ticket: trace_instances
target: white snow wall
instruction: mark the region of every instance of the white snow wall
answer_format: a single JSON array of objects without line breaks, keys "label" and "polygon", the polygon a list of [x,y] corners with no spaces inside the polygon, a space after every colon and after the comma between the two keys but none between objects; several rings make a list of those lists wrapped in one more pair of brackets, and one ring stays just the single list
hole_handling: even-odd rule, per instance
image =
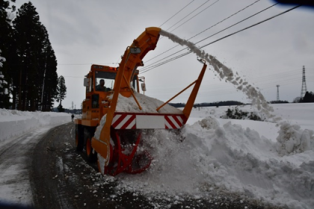
[{"label": "white snow wall", "polygon": [[34,130],[39,127],[48,126],[55,126],[63,124],[71,121],[71,115],[67,113],[40,112],[34,112],[20,111],[14,110],[0,109],[0,143],[15,137],[17,137],[29,131]]}]

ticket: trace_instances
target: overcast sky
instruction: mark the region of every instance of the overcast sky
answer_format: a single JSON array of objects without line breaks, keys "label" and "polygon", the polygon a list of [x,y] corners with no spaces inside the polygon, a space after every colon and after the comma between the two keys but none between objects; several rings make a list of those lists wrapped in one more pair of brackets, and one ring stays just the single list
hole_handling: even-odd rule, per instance
[{"label": "overcast sky", "polygon": [[[117,66],[127,46],[144,31],[146,27],[160,27],[164,30],[169,31],[182,38],[188,39],[206,29],[211,28],[189,41],[196,42],[217,32],[273,4],[272,0],[261,0],[243,11],[233,16],[214,27],[210,27],[236,12],[251,4],[257,0],[193,0],[161,0],[157,1],[147,0],[119,0],[115,1],[103,0],[56,0],[52,1],[32,0],[33,4],[36,8],[42,22],[48,30],[50,40],[58,61],[58,74],[65,77],[67,92],[66,98],[62,103],[64,108],[71,108],[72,101],[78,109],[85,96],[85,90],[83,86],[83,79],[90,69],[91,64],[99,64]],[[314,10],[300,7],[271,20],[208,46],[204,48],[206,52],[214,56],[260,90],[268,101],[277,100],[277,89],[276,85],[280,85],[279,90],[280,100],[286,100],[290,102],[301,94],[302,78],[302,67],[305,66],[307,90],[314,92]],[[193,53],[184,57],[168,63],[141,75],[146,77],[146,95],[165,101],[180,91],[195,80],[202,67]],[[237,91],[233,85],[219,80],[212,71],[207,70],[205,74],[196,102],[210,102],[232,100],[248,102],[245,94]],[[281,6],[277,5],[258,15],[240,24],[214,36],[198,44],[200,46],[289,9],[292,6]],[[148,65],[184,47],[177,47],[169,52],[157,58],[150,60],[176,44],[165,38],[160,38],[155,51],[150,51],[144,59],[144,64]],[[188,92],[176,98],[173,102],[186,102]],[[167,22],[166,21],[188,4],[188,6]],[[28,1],[21,0],[16,3],[17,7]],[[192,13],[197,7],[201,7]]]}]

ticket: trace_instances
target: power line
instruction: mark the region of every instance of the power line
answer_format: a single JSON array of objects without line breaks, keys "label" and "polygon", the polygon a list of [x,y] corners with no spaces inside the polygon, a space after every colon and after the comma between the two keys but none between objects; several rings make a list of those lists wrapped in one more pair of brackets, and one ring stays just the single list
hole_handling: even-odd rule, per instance
[{"label": "power line", "polygon": [[[154,65],[151,65],[145,68],[140,70],[140,73],[145,73],[149,71],[162,65],[175,60],[182,57],[187,55],[191,53],[190,51],[188,52],[186,52],[182,54],[175,56],[177,57],[169,58],[169,59],[162,62],[158,63]],[[178,54],[176,53],[183,51],[181,50],[177,52],[171,55]],[[167,58],[168,57],[161,59],[163,60]],[[160,60],[156,62],[162,61]]]},{"label": "power line", "polygon": [[[199,48],[203,48],[214,43],[219,41],[228,37],[236,34],[240,32],[244,31],[248,29],[256,26],[260,24],[270,20],[281,15],[293,10],[301,6],[302,5],[298,5],[294,7],[283,12],[273,16],[264,20],[249,26],[235,32],[220,38],[214,41],[204,45]],[[198,41],[197,43],[199,43]]]},{"label": "power line", "polygon": [[[298,5],[278,14],[270,17],[254,24],[237,31],[222,37],[216,40],[204,45],[198,48],[201,49],[207,46],[222,40],[226,38],[231,36],[248,29],[256,26],[260,24],[270,20],[281,15],[293,10],[301,6],[302,5]],[[185,53],[169,59],[161,63],[158,63],[155,65],[148,66],[148,69],[143,69],[141,73],[144,73],[149,71],[153,69],[169,62],[175,60],[184,56],[191,53],[190,51]],[[181,50],[171,55],[169,56],[171,56],[178,53],[179,52],[183,51]],[[167,58],[167,57],[157,61],[158,62]],[[197,43],[199,43],[198,41]]]},{"label": "power line", "polygon": [[193,12],[197,10],[204,5],[210,1],[211,0],[207,0],[206,2],[202,4],[191,12],[182,18],[180,19],[182,20],[180,20],[175,23],[170,27],[167,29],[165,30],[169,30],[176,25],[182,21],[187,17],[193,13]]},{"label": "power line", "polygon": [[228,27],[213,34],[195,43],[196,44],[201,42],[207,39],[212,37],[213,36],[222,32],[230,28],[251,18],[267,10],[278,4],[279,3],[276,3],[272,5],[256,13],[255,13],[252,15],[248,17],[243,19],[244,20],[239,21],[236,23],[232,25],[231,25]]},{"label": "power line", "polygon": [[160,27],[166,23],[178,14],[192,3],[194,0],[193,0],[181,9],[175,14],[172,16],[167,20],[158,27]]},{"label": "power line", "polygon": [[[220,24],[233,16],[243,11],[256,3],[260,1],[261,0],[256,0],[256,1],[241,9],[229,16],[218,22],[202,31],[197,34],[193,36],[186,40],[190,40],[195,37],[216,26]],[[180,45],[179,44],[165,51],[150,59],[146,61],[146,63],[158,57],[175,48]]]},{"label": "power line", "polygon": [[220,21],[208,28],[202,31],[190,38],[191,39],[199,35],[215,26],[222,23],[223,22],[235,15],[243,11],[253,5],[260,1],[261,0],[256,0],[256,1],[252,3],[238,11]]},{"label": "power line", "polygon": [[215,2],[208,6],[204,9],[202,10],[198,13],[193,16],[189,19],[184,22],[169,32],[172,32],[178,28],[185,24],[192,19],[197,16],[201,13],[207,9],[211,7],[219,1],[220,0],[216,0]]},{"label": "power line", "polygon": [[[231,25],[226,28],[223,29],[205,38],[195,43],[196,44],[201,42],[222,32],[243,22],[263,12],[271,8],[277,4],[278,3],[276,3],[272,5],[263,9],[258,12],[253,14],[254,15],[250,15],[250,16],[239,21],[234,24]],[[168,57],[172,56],[180,52],[185,50],[186,49],[188,48],[184,48],[174,53],[169,55]],[[152,66],[153,64],[157,63],[162,60],[168,58],[166,57],[164,58],[159,60],[147,66],[148,67]]]}]

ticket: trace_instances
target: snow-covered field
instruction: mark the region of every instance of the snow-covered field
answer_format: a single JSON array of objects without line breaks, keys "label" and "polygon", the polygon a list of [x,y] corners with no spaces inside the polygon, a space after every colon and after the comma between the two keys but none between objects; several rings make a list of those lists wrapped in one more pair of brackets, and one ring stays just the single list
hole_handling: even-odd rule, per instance
[{"label": "snow-covered field", "polygon": [[[182,129],[180,135],[164,130],[157,130],[142,137],[154,160],[148,171],[138,175],[121,174],[116,177],[106,177],[110,179],[118,179],[119,187],[124,190],[137,191],[149,197],[161,194],[171,195],[178,202],[187,194],[196,197],[204,197],[214,194],[232,194],[263,201],[292,208],[314,208],[314,122],[313,118],[314,104],[285,104],[271,105],[274,109],[274,113],[282,119],[276,122],[224,119],[220,118],[229,107],[206,107],[193,110],[187,125]],[[57,125],[70,121],[70,115],[57,113],[35,113],[6,110],[0,109],[0,149],[10,140],[42,126]],[[243,106],[238,109],[249,111],[255,110],[250,106]]]}]

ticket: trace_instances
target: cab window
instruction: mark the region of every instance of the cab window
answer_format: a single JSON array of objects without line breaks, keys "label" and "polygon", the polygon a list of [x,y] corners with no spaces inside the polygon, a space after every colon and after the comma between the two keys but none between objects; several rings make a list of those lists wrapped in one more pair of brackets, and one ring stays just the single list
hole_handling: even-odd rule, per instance
[{"label": "cab window", "polygon": [[96,71],[95,74],[95,79],[96,81],[95,86],[95,90],[98,91],[111,91],[113,90],[116,74],[117,73],[109,72]]}]

